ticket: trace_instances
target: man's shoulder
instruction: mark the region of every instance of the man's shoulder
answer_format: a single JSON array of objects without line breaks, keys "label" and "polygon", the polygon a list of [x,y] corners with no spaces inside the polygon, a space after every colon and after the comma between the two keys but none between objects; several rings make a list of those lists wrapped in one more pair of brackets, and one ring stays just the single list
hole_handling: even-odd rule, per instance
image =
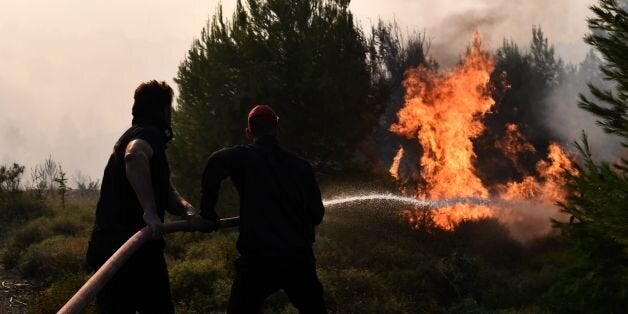
[{"label": "man's shoulder", "polygon": [[293,164],[303,169],[311,169],[311,163],[304,158],[300,156],[295,153],[285,149],[281,149],[286,157],[291,160]]},{"label": "man's shoulder", "polygon": [[160,129],[156,127],[148,125],[131,125],[122,135],[119,140],[119,144],[124,142],[128,143],[134,140],[139,139],[145,141],[150,145],[152,149],[161,149],[165,148],[165,144],[164,137]]},{"label": "man's shoulder", "polygon": [[246,145],[233,145],[229,146],[226,146],[216,151],[215,151],[209,155],[208,159],[213,159],[220,158],[237,154],[241,153],[246,150]]}]

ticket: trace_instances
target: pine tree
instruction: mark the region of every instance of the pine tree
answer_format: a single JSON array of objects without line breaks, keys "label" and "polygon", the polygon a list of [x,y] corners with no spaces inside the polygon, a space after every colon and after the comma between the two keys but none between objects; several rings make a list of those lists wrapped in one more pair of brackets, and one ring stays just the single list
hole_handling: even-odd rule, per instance
[{"label": "pine tree", "polygon": [[[594,162],[587,138],[583,133],[582,142],[577,144],[583,159],[576,175],[568,175],[571,188],[573,193],[562,207],[562,211],[570,216],[569,222],[559,222],[555,221],[555,225],[563,230],[566,242],[573,255],[572,261],[564,270],[562,279],[552,290],[555,304],[562,311],[612,313],[621,313],[628,307],[628,160],[623,159],[611,165],[607,162],[598,163]],[[628,48],[628,13],[614,0],[601,0],[591,8],[595,16],[587,21],[592,32],[584,39],[598,50],[605,62],[601,67],[606,79],[614,81],[617,85],[612,89],[602,89],[591,84],[589,86],[594,99],[581,95],[580,107],[590,112],[599,118],[598,122],[606,132],[620,136],[624,139],[624,145],[628,147],[628,59],[626,55]]]},{"label": "pine tree", "polygon": [[323,169],[334,169],[353,159],[361,141],[374,127],[379,112],[373,108],[372,83],[366,58],[367,44],[361,30],[355,26],[346,0],[247,0],[244,5],[240,0],[231,19],[224,19],[221,7],[203,30],[199,39],[194,41],[175,79],[179,87],[178,107],[174,115],[174,126],[177,134],[169,153],[175,182],[185,190],[195,191],[207,155],[223,146],[245,142],[244,133],[247,112],[257,103],[271,104],[280,117],[281,141],[287,148],[318,164]]},{"label": "pine tree", "polygon": [[67,191],[70,189],[67,185],[68,178],[67,178],[66,174],[62,169],[60,163],[59,165],[59,171],[58,175],[54,180],[54,181],[57,185],[57,193],[59,194],[61,201],[62,208],[65,209],[65,199]]}]

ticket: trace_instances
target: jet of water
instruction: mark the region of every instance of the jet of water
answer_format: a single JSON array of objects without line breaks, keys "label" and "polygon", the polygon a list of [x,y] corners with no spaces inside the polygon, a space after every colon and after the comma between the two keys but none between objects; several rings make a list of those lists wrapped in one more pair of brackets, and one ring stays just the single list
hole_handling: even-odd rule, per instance
[{"label": "jet of water", "polygon": [[465,203],[477,205],[487,203],[487,199],[476,198],[472,197],[461,197],[442,200],[420,200],[415,198],[392,194],[390,193],[372,193],[370,194],[353,195],[328,199],[323,200],[323,204],[327,207],[331,207],[348,203],[372,201],[387,201],[398,202],[417,206],[434,208],[445,207],[460,203]]}]

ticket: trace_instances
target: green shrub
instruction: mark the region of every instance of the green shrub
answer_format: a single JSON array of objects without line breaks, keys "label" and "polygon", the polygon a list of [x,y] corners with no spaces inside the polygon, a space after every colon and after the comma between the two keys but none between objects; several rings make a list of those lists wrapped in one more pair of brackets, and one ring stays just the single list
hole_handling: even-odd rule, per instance
[{"label": "green shrub", "polygon": [[50,227],[50,220],[46,219],[40,218],[29,222],[19,228],[14,229],[11,233],[7,241],[5,249],[2,255],[2,261],[6,268],[13,268],[18,262],[21,256],[29,246],[40,242],[48,237],[52,236],[52,231]]},{"label": "green shrub", "polygon": [[478,220],[469,220],[460,222],[455,228],[453,236],[455,237],[456,243],[458,243],[463,247],[465,252],[475,256],[478,256],[491,263],[497,265],[514,265],[521,261],[521,257],[523,248],[521,244],[513,239],[508,229],[495,218],[485,218]]},{"label": "green shrub", "polygon": [[167,237],[167,251],[172,294],[177,306],[177,312],[205,313],[209,311],[226,310],[232,278],[232,264],[238,255],[235,246],[236,233],[228,231],[220,231],[212,234],[186,233],[175,234]]},{"label": "green shrub", "polygon": [[2,256],[2,263],[8,268],[15,267],[21,256],[31,245],[36,244],[46,239],[56,235],[79,236],[86,233],[87,225],[69,217],[58,216],[52,218],[42,217],[32,220],[10,232]]},{"label": "green shrub", "polygon": [[403,295],[396,293],[393,285],[384,281],[381,274],[376,273],[368,269],[356,269],[354,268],[331,272],[323,269],[319,274],[325,289],[328,306],[332,311],[337,311],[343,313],[406,313],[412,310],[408,307]]},{"label": "green shrub", "polygon": [[37,197],[31,193],[27,192],[15,192],[13,193],[0,193],[0,221],[2,221],[2,225],[0,227],[0,234],[2,234],[5,228],[12,224],[31,220],[43,216],[52,216],[52,211],[46,202],[42,199]]},{"label": "green shrub", "polygon": [[207,312],[211,310],[225,309],[228,300],[230,281],[221,265],[216,265],[207,260],[185,260],[174,263],[170,268],[171,288],[173,297],[179,305],[183,305],[188,310],[201,313]]},{"label": "green shrub", "polygon": [[17,266],[24,277],[31,278],[42,283],[47,284],[59,279],[65,277],[71,272],[81,271],[85,266],[84,255],[86,250],[87,242],[86,238],[69,237],[58,235],[46,239],[39,243],[30,246],[21,257]]},{"label": "green shrub", "polygon": [[[50,313],[56,313],[79,289],[89,279],[90,275],[84,272],[77,272],[68,275],[52,283],[51,286],[42,292],[37,296],[36,301],[30,308],[30,312],[43,314]],[[93,301],[88,307],[83,310],[82,313],[96,313],[95,303]]]}]

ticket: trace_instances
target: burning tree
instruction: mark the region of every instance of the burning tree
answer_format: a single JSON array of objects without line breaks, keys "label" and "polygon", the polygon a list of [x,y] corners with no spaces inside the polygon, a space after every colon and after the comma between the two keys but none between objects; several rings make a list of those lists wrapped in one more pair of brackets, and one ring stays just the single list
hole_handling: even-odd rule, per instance
[{"label": "burning tree", "polygon": [[[474,142],[486,130],[485,119],[494,106],[492,75],[495,69],[496,59],[482,47],[480,35],[476,32],[471,45],[456,68],[440,74],[435,67],[422,66],[408,69],[403,83],[406,90],[404,107],[398,112],[398,122],[391,126],[391,132],[417,141],[423,151],[417,165],[420,181],[417,191],[408,191],[420,199],[439,200],[474,198],[475,203],[456,204],[433,209],[431,217],[440,228],[450,229],[466,220],[474,220],[486,217],[497,217],[511,227],[514,236],[522,240],[527,240],[551,231],[549,218],[559,212],[554,202],[563,200],[566,192],[562,175],[564,170],[576,173],[568,156],[557,143],[552,143],[543,148],[547,153],[538,157],[533,172],[529,172],[522,166],[520,155],[528,153],[538,154],[536,148],[519,130],[519,126],[513,122],[504,125],[505,132],[492,143],[504,158],[524,175],[520,177],[509,177],[505,183],[487,185],[478,175],[476,165],[485,162],[477,157]],[[546,52],[541,56],[531,57],[537,64],[542,59],[546,61],[553,53],[539,30],[534,30],[537,52]],[[390,172],[394,179],[400,180],[399,169],[405,150],[401,146],[393,161]],[[422,208],[408,213],[410,223],[418,228],[426,220]],[[553,68],[552,62],[543,62],[543,67]],[[479,199],[484,204],[476,204]],[[401,190],[408,192],[405,186]]]},{"label": "burning tree", "polygon": [[[465,56],[463,65],[455,70],[444,75],[438,75],[434,69],[421,66],[408,70],[404,84],[406,91],[406,104],[399,114],[399,121],[390,128],[395,133],[419,140],[424,152],[421,158],[421,177],[425,182],[418,192],[418,196],[433,199],[440,199],[454,197],[488,197],[488,193],[475,173],[472,161],[474,154],[471,140],[482,132],[483,127],[479,120],[493,105],[494,101],[486,91],[494,62],[481,48],[481,40],[476,33],[472,46]],[[487,207],[475,206],[471,209],[465,205],[456,205],[445,215],[435,215],[436,222],[443,227],[451,226],[452,220],[457,221],[462,218],[477,218],[490,215]]]}]

